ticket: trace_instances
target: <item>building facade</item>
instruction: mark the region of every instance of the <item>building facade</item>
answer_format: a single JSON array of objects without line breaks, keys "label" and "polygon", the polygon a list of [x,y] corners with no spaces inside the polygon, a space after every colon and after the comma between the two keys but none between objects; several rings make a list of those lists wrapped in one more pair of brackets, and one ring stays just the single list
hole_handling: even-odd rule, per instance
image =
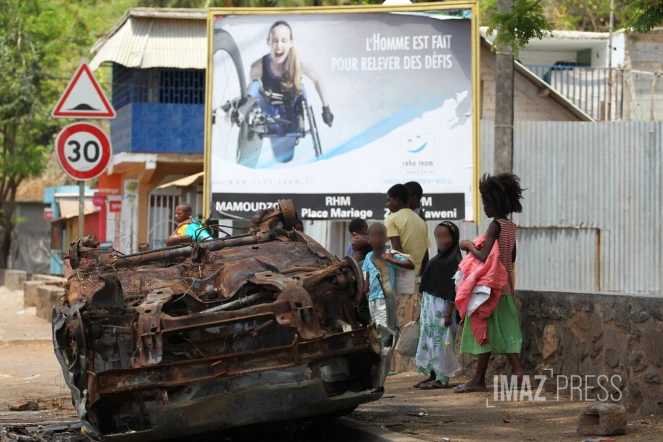
[{"label": "building facade", "polygon": [[203,171],[206,44],[206,11],[194,9],[165,9],[139,8],[128,11],[120,20],[92,49],[95,56],[91,64],[92,69],[109,69],[112,80],[112,102],[118,116],[110,124],[113,159],[107,173],[114,186],[106,191],[108,210],[107,231],[108,239],[114,241],[116,248],[126,253],[136,251],[139,243],[149,243],[151,247],[163,246],[167,237],[174,228],[173,214],[176,204],[186,201],[192,205],[194,216],[202,214],[202,187],[193,189],[166,184]]},{"label": "building facade", "polygon": [[[609,33],[570,31],[555,31],[540,40],[533,38],[519,54],[519,62],[525,67],[566,97],[595,120],[652,121],[663,121],[663,50],[663,29],[656,29],[646,34],[641,34],[620,30],[613,33],[611,46]],[[486,35],[486,28],[482,28],[482,35],[491,42],[495,35]]]}]

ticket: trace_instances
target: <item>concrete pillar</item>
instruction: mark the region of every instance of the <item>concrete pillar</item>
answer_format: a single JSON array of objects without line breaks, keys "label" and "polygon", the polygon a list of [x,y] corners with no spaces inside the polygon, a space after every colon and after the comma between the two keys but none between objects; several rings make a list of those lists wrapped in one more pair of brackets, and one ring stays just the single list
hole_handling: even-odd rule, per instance
[{"label": "concrete pillar", "polygon": [[37,289],[45,283],[42,281],[27,281],[23,283],[24,301],[24,309],[30,307],[37,307],[39,294]]},{"label": "concrete pillar", "polygon": [[63,297],[65,293],[64,288],[48,285],[43,285],[38,287],[38,294],[36,315],[50,322],[52,321],[52,310],[53,306],[61,306],[63,303]]}]

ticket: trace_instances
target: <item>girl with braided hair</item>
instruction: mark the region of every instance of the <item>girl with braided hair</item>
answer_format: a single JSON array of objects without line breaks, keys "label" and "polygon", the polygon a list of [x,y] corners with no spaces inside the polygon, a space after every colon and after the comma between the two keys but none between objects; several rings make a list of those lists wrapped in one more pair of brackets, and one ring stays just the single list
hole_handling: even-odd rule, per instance
[{"label": "girl with braided hair", "polygon": [[521,201],[523,189],[517,176],[508,172],[492,176],[487,174],[482,177],[479,187],[485,215],[494,219],[489,225],[482,248],[478,249],[472,241],[465,240],[460,242],[460,248],[483,263],[487,260],[495,244],[498,243],[499,261],[506,271],[506,281],[492,313],[487,319],[488,330],[487,335],[487,342],[478,342],[473,331],[472,320],[479,321],[480,317],[469,316],[462,333],[460,352],[478,357],[475,376],[469,382],[454,389],[456,393],[487,391],[485,377],[491,353],[507,355],[520,384],[524,373],[519,356],[521,350],[522,338],[513,296],[514,292],[513,265],[516,259],[516,226],[508,217],[513,213],[520,213],[522,209]]}]

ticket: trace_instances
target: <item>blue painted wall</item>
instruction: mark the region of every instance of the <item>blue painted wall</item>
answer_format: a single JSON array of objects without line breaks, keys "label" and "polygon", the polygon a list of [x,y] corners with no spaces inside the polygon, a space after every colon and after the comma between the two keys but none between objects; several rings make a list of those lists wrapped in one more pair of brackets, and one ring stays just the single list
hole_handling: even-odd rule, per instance
[{"label": "blue painted wall", "polygon": [[202,154],[204,150],[204,105],[190,104],[132,103],[117,110],[117,118],[111,121],[111,132],[113,152],[156,153]]},{"label": "blue painted wall", "polygon": [[113,65],[113,87],[112,100],[118,116],[111,123],[111,137],[113,152],[202,154],[204,150],[204,86],[205,72],[200,70],[152,69],[145,70],[129,69],[120,65]]}]

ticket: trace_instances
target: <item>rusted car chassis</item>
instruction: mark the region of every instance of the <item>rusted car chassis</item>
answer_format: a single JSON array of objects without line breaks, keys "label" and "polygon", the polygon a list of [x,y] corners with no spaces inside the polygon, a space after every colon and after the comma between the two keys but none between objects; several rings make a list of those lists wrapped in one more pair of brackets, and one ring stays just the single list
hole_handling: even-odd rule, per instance
[{"label": "rusted car chassis", "polygon": [[363,403],[380,399],[395,337],[395,313],[392,301],[388,313],[390,327],[373,327],[366,308],[356,308],[356,297],[363,290],[361,271],[350,257],[339,261],[311,238],[294,230],[295,212],[290,201],[281,201],[278,210],[258,211],[247,233],[199,243],[190,243],[129,255],[98,249],[95,238],[85,237],[72,243],[69,256],[75,273],[70,277],[63,306],[53,310],[53,336],[55,351],[86,434],[92,439],[155,440],[263,422],[346,413]]}]

